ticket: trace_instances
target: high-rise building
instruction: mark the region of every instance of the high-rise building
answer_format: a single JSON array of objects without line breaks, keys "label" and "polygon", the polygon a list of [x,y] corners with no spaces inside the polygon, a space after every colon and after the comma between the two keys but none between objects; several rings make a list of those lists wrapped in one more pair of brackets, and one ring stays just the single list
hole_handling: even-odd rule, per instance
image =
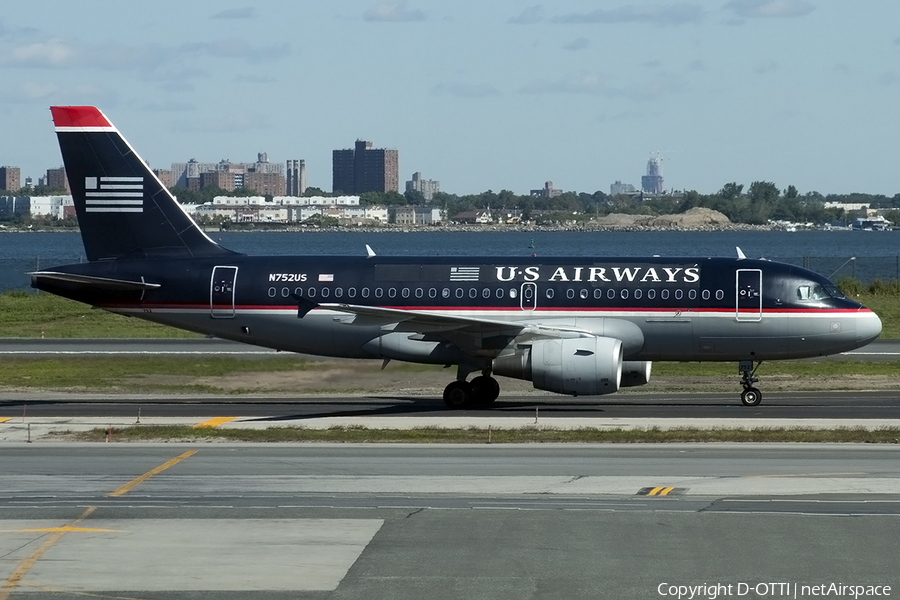
[{"label": "high-rise building", "polygon": [[293,159],[286,161],[286,174],[285,179],[286,183],[285,192],[286,196],[301,196],[305,193],[307,188],[305,162],[304,160]]},{"label": "high-rise building", "polygon": [[662,158],[658,154],[649,159],[647,164],[646,175],[641,177],[641,183],[642,189],[645,193],[654,194],[662,194],[664,190],[661,169]]},{"label": "high-rise building", "polygon": [[48,169],[46,173],[46,184],[48,188],[59,190],[64,190],[68,194],[70,190],[64,167],[53,169]]},{"label": "high-rise building", "polygon": [[416,191],[421,193],[426,201],[431,201],[436,193],[440,192],[440,186],[439,181],[422,179],[420,172],[416,172],[412,175],[412,179],[406,182],[406,191]]},{"label": "high-rise building", "polygon": [[370,141],[356,140],[355,149],[333,150],[333,182],[332,189],[334,193],[341,192],[348,194],[361,194],[367,192],[399,192],[399,168],[398,151],[394,149],[374,149]]},{"label": "high-rise building", "polygon": [[19,167],[3,166],[0,169],[0,191],[16,191],[21,189],[21,172]]}]

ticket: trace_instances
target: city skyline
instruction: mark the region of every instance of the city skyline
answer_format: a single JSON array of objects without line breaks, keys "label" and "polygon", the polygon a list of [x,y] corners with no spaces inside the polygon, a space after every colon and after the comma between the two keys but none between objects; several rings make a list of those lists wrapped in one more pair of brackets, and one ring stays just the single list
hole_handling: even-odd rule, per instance
[{"label": "city skyline", "polygon": [[403,152],[402,174],[422,172],[458,195],[507,188],[520,195],[550,179],[563,190],[606,191],[615,180],[638,186],[647,158],[658,151],[665,162],[665,188],[713,193],[729,182],[773,181],[781,189],[793,184],[800,192],[896,194],[900,189],[893,153],[900,126],[891,116],[900,97],[900,4],[886,0],[851,4],[829,0],[720,0],[716,2],[566,2],[547,4],[353,0],[338,4],[277,1],[261,6],[224,5],[206,1],[126,6],[106,0],[85,7],[38,1],[7,6],[0,20],[1,132],[0,164],[20,167],[23,176],[37,177],[60,164],[48,108],[52,104],[98,105],[121,128],[154,168],[164,167],[177,155],[219,157],[263,150],[282,159],[305,157],[308,185],[328,190],[331,177],[330,152],[349,139],[372,139]]}]

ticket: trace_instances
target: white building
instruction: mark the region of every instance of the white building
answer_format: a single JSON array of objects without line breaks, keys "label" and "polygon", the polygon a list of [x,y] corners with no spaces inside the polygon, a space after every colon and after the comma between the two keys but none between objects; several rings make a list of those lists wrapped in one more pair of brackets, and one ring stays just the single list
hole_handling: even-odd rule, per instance
[{"label": "white building", "polygon": [[48,216],[58,219],[63,219],[65,216],[65,211],[66,207],[74,207],[73,199],[71,195],[64,196],[30,196],[30,216]]}]

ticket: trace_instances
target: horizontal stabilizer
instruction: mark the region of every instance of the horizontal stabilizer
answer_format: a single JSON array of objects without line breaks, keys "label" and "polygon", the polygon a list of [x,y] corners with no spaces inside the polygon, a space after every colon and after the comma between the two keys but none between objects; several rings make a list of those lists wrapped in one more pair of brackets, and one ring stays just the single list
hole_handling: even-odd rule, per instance
[{"label": "horizontal stabilizer", "polygon": [[39,271],[28,273],[35,280],[56,281],[61,282],[72,283],[102,289],[114,291],[135,291],[150,290],[159,288],[160,284],[146,282],[142,280],[138,281],[117,279],[84,275],[49,271]]}]

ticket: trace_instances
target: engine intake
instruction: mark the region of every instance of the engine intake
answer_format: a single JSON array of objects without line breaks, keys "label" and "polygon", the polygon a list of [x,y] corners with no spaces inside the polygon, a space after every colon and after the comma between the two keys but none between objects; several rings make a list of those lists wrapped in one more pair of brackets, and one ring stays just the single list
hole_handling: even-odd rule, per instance
[{"label": "engine intake", "polygon": [[492,368],[494,374],[532,381],[535,388],[562,394],[576,395],[601,395],[614,393],[619,389],[622,377],[623,354],[622,343],[619,339],[600,337],[586,337],[543,340],[536,341],[529,347],[522,348],[514,354],[493,359]]}]

